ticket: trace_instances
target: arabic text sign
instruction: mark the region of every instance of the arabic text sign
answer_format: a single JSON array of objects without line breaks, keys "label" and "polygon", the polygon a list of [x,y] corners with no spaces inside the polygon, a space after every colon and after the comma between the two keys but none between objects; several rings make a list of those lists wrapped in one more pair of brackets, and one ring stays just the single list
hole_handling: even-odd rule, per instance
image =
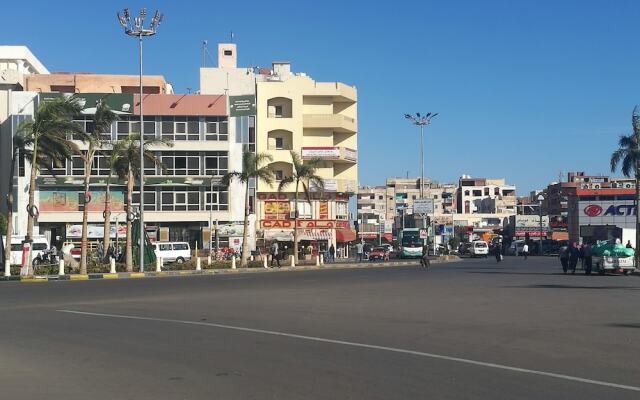
[{"label": "arabic text sign", "polygon": [[429,214],[434,212],[434,208],[433,199],[419,199],[413,201],[413,210],[414,214]]}]

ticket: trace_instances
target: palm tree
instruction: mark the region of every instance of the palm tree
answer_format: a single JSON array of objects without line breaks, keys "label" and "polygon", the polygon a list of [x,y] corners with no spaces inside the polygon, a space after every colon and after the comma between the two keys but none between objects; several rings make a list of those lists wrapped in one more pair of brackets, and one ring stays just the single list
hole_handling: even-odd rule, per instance
[{"label": "palm tree", "polygon": [[104,101],[100,100],[96,106],[96,111],[92,118],[91,129],[86,132],[82,135],[82,139],[88,146],[87,150],[83,152],[82,156],[84,163],[84,201],[82,225],[81,253],[80,266],[80,274],[87,274],[87,256],[88,222],[88,204],[91,200],[89,194],[89,190],[92,166],[95,153],[99,149],[105,144],[104,133],[111,133],[111,124],[119,118]]},{"label": "palm tree", "polygon": [[[104,217],[103,242],[103,246],[105,250],[105,260],[109,257],[107,251],[110,246],[110,241],[111,197],[111,181],[113,177],[115,164],[116,160],[122,156],[126,141],[119,140],[112,142],[110,151],[108,151],[108,164],[109,172],[106,183],[105,194],[105,200],[103,216]],[[116,237],[117,235],[117,228],[116,226]]]},{"label": "palm tree", "polygon": [[309,191],[310,187],[322,192],[324,191],[324,180],[317,175],[317,169],[322,165],[323,160],[319,158],[315,158],[305,161],[302,160],[299,154],[292,150],[290,153],[292,158],[293,170],[292,176],[284,177],[280,182],[278,188],[278,192],[282,192],[289,185],[295,183],[294,202],[295,215],[294,224],[294,256],[297,263],[298,259],[298,226],[299,214],[298,207],[300,188],[301,185],[306,200],[309,204],[311,199]]},{"label": "palm tree", "polygon": [[246,149],[243,153],[243,167],[241,172],[232,171],[224,175],[222,180],[223,186],[229,186],[232,180],[236,180],[245,185],[245,197],[244,201],[245,205],[242,252],[241,255],[241,267],[247,267],[249,249],[247,237],[248,235],[248,218],[250,213],[249,194],[249,184],[251,179],[260,180],[271,186],[273,179],[273,173],[268,166],[261,166],[262,163],[273,161],[272,157],[268,154],[260,153],[255,154]]},{"label": "palm tree", "polygon": [[[615,172],[619,165],[624,176],[629,177],[634,176],[636,192],[635,201],[637,208],[640,200],[640,111],[637,105],[632,112],[632,125],[633,133],[629,135],[621,135],[618,141],[618,149],[612,153],[610,161],[611,172]],[[639,265],[640,258],[639,254],[640,246],[640,212],[636,212],[636,231],[635,256],[636,266]]]},{"label": "palm tree", "polygon": [[[41,166],[60,165],[74,153],[78,150],[77,146],[67,138],[67,134],[82,134],[82,128],[72,121],[74,116],[78,115],[82,109],[78,99],[73,96],[40,102],[32,120],[23,121],[18,128],[18,132],[22,137],[23,144],[30,147],[24,149],[24,155],[30,158],[31,171],[29,185],[27,231],[26,240],[32,240],[33,236],[34,218],[37,214],[37,208],[34,203],[34,196],[37,176]],[[31,250],[28,257],[29,269],[31,273]]]},{"label": "palm tree", "polygon": [[[140,134],[131,134],[126,138],[121,140],[122,144],[122,148],[120,157],[116,159],[113,168],[119,178],[127,180],[127,197],[126,201],[127,227],[125,255],[126,269],[129,272],[133,271],[132,236],[132,196],[135,179],[139,179],[140,175]],[[144,140],[144,155],[145,159],[164,169],[164,165],[156,155],[149,147],[156,145],[161,145],[172,146],[172,143],[162,139],[155,138]],[[144,196],[140,195],[140,207],[144,206]],[[144,227],[139,228],[144,230]]]}]

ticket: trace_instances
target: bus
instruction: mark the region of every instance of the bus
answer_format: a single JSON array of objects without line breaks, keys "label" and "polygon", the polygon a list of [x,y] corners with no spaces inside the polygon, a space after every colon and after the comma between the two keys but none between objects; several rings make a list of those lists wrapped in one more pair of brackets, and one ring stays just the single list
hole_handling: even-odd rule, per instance
[{"label": "bus", "polygon": [[420,258],[422,254],[423,239],[420,239],[420,228],[406,228],[401,230],[399,234],[400,252],[400,258]]}]

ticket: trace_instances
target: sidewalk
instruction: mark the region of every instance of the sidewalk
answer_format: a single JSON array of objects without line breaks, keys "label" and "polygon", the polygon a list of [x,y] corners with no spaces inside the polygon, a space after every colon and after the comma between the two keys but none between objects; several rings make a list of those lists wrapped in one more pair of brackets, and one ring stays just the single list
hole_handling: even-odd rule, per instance
[{"label": "sidewalk", "polygon": [[[326,264],[320,266],[312,265],[301,265],[293,267],[284,265],[280,268],[244,268],[230,269],[232,268],[218,269],[186,270],[167,271],[155,272],[156,271],[145,272],[95,273],[84,275],[75,274],[38,276],[22,276],[0,277],[0,282],[5,281],[18,281],[26,283],[42,283],[52,281],[81,281],[103,279],[124,279],[147,278],[155,278],[181,276],[206,275],[244,274],[247,273],[267,273],[283,271],[303,271],[337,269],[352,269],[381,268],[399,266],[407,266],[416,265],[420,262],[417,260],[397,260],[385,262],[380,262],[376,261],[370,262],[367,261],[358,263],[351,260]],[[433,264],[437,264],[457,261],[461,258],[455,257],[448,259],[435,259],[430,262]]]}]

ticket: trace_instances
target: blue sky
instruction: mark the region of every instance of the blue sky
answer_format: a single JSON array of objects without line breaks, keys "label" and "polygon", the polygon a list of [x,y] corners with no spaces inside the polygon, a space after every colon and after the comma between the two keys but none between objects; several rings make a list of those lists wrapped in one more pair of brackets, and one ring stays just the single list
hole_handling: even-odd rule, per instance
[{"label": "blue sky", "polygon": [[340,81],[357,86],[359,99],[359,172],[361,184],[383,184],[385,176],[419,175],[419,131],[404,120],[403,114],[429,111],[441,113],[426,131],[425,174],[441,181],[456,181],[461,174],[505,178],[523,193],[557,179],[559,171],[579,170],[608,173],[608,159],[620,134],[629,133],[632,107],[639,102],[640,39],[637,28],[640,17],[640,2],[628,0],[604,1],[438,1],[370,2],[326,1],[233,2],[199,1],[130,1],[126,2],[34,1],[28,4],[12,2],[4,5],[5,16],[0,43],[27,45],[51,71],[89,71],[101,73],[137,73],[136,42],[123,34],[114,14],[120,8],[160,8],[166,16],[157,36],[145,42],[145,73],[165,75],[178,93],[197,88],[201,41],[207,38],[212,48],[234,31],[241,65],[269,66],[273,59],[290,59],[293,70],[305,72],[317,80]]}]

